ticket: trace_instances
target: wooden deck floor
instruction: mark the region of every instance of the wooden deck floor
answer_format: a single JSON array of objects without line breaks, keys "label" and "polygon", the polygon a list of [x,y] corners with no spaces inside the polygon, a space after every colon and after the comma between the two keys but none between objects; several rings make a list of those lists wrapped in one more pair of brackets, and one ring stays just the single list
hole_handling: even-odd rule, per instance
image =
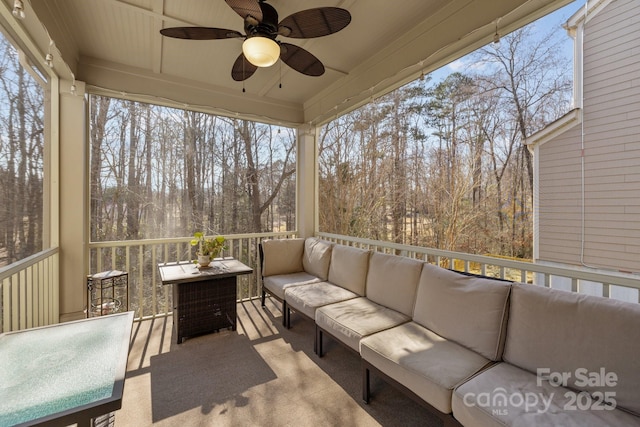
[{"label": "wooden deck floor", "polygon": [[224,331],[190,339],[179,345],[172,341],[172,317],[134,323],[122,409],[116,412],[115,425],[119,427],[140,426],[366,426],[439,426],[441,422],[425,409],[379,379],[372,377],[372,403],[366,406],[361,398],[361,374],[359,357],[339,344],[326,340],[324,358],[318,358],[313,352],[313,323],[293,315],[291,330],[282,328],[280,308],[269,300],[266,308],[261,307],[258,299],[238,304],[238,331]]}]

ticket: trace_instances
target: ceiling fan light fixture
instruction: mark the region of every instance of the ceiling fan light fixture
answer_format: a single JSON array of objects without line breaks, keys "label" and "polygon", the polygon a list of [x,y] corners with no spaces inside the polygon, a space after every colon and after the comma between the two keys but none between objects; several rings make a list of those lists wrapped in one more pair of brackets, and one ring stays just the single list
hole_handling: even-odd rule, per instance
[{"label": "ceiling fan light fixture", "polygon": [[258,67],[269,67],[276,63],[280,56],[280,47],[277,42],[267,37],[260,36],[248,37],[244,42],[242,46],[243,54],[250,63]]}]

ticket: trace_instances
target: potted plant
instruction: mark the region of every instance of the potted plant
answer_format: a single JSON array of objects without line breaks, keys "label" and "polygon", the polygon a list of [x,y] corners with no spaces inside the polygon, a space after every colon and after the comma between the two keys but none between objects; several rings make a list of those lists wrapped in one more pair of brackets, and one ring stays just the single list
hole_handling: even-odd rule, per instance
[{"label": "potted plant", "polygon": [[221,251],[226,248],[225,243],[226,239],[222,236],[217,236],[213,238],[206,238],[202,232],[195,232],[194,237],[190,242],[192,246],[198,246],[196,253],[198,257],[198,264],[202,267],[207,267],[211,261],[213,259],[219,256]]}]

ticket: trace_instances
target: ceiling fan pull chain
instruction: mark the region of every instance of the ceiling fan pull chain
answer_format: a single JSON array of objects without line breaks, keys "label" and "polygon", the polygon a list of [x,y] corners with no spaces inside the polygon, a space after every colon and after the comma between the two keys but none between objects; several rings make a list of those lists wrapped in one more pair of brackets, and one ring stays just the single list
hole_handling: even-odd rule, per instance
[{"label": "ceiling fan pull chain", "polygon": [[281,90],[282,86],[282,61],[280,61],[279,64],[279,70],[280,78],[279,87]]}]

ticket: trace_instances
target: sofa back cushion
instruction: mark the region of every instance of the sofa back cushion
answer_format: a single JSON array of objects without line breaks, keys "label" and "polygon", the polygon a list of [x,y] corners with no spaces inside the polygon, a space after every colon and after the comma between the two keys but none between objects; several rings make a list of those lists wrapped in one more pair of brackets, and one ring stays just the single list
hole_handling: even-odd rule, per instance
[{"label": "sofa back cushion", "polygon": [[[503,359],[512,364],[544,377],[558,378],[564,374],[566,381],[555,382],[581,391],[605,393],[613,391],[616,404],[640,416],[640,304],[623,302],[601,297],[591,296],[532,285],[513,285],[511,298],[509,319]],[[615,374],[615,385],[611,382]]]},{"label": "sofa back cushion", "polygon": [[414,321],[443,337],[466,347],[491,360],[500,360],[504,341],[508,303],[511,283],[487,278],[468,276],[430,264],[425,264],[419,282],[413,316]]},{"label": "sofa back cushion", "polygon": [[263,253],[262,270],[262,276],[264,277],[276,275],[289,274],[303,271],[303,265],[302,261],[304,248],[305,239],[299,238],[293,239],[286,239],[264,240],[261,244]]},{"label": "sofa back cushion", "polygon": [[303,267],[306,272],[326,281],[328,277],[328,272],[331,259],[332,243],[316,238],[306,238],[304,245],[304,253],[302,259]]},{"label": "sofa back cushion", "polygon": [[415,259],[387,254],[374,252],[370,258],[366,282],[366,296],[369,300],[397,311],[410,317],[413,311],[416,290],[423,262]]},{"label": "sofa back cushion", "polygon": [[328,277],[329,282],[351,291],[361,296],[365,295],[366,278],[369,265],[370,251],[343,245],[335,245],[332,250],[330,267]]}]

